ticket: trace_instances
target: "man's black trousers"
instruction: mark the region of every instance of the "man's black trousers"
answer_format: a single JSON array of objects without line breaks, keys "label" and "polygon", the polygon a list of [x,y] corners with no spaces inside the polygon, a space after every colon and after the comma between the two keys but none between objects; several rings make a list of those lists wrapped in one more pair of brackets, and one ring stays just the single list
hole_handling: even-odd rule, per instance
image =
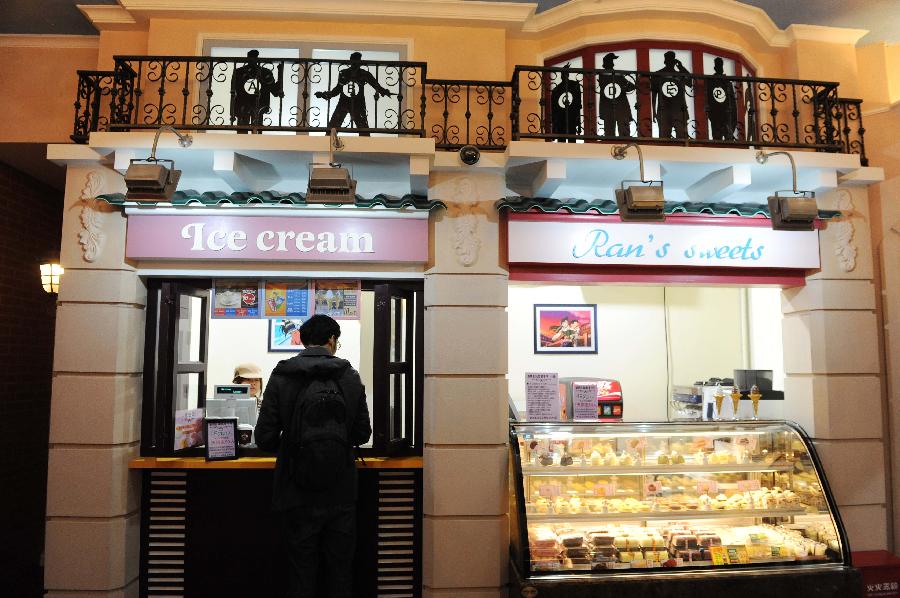
[{"label": "man's black trousers", "polygon": [[[322,507],[298,507],[285,512],[283,516],[283,526],[287,544],[290,569],[289,576],[289,598],[315,598],[326,594],[330,598],[352,598],[352,573],[356,534],[356,504],[351,504]],[[317,583],[328,592],[317,591]]]}]

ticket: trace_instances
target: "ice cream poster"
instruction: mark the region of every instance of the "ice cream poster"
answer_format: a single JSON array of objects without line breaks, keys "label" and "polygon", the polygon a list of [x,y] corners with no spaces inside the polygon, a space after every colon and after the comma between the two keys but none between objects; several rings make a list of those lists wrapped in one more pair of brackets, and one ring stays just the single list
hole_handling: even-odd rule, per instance
[{"label": "ice cream poster", "polygon": [[344,281],[318,280],[315,284],[315,314],[324,314],[336,319],[359,319],[360,289],[361,291],[360,281]]},{"label": "ice cream poster", "polygon": [[204,409],[189,409],[187,410],[176,410],[175,416],[174,450],[179,450],[204,445],[203,432]]},{"label": "ice cream poster", "polygon": [[259,301],[260,291],[258,281],[234,280],[215,280],[212,307],[212,318],[256,318],[260,317]]},{"label": "ice cream poster", "polygon": [[267,281],[265,285],[264,298],[264,316],[268,318],[299,318],[306,319],[309,315],[309,304],[310,294],[308,281],[274,282]]}]

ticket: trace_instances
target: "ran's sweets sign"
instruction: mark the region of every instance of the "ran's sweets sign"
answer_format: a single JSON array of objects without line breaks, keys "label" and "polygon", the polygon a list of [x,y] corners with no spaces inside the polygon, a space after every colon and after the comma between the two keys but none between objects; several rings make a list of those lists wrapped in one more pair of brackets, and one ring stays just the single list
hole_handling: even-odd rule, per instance
[{"label": "ran's sweets sign", "polygon": [[140,260],[230,260],[396,262],[423,263],[428,257],[428,219],[383,217],[375,218],[239,216],[229,217],[210,215],[129,215],[127,225],[126,258]]}]

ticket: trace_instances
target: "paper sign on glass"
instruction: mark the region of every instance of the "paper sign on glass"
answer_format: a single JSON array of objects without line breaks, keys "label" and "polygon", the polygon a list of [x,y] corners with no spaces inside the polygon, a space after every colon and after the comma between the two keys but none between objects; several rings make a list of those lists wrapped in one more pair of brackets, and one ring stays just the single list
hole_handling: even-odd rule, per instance
[{"label": "paper sign on glass", "polygon": [[717,492],[718,487],[716,481],[712,480],[701,480],[697,482],[697,492],[701,494],[712,494]]},{"label": "paper sign on glass", "polygon": [[558,373],[542,373],[528,372],[526,376],[526,413],[528,421],[560,421],[560,407],[558,377]]},{"label": "paper sign on glass", "polygon": [[560,495],[561,488],[559,484],[541,484],[539,487],[539,495],[545,498],[554,498]]}]

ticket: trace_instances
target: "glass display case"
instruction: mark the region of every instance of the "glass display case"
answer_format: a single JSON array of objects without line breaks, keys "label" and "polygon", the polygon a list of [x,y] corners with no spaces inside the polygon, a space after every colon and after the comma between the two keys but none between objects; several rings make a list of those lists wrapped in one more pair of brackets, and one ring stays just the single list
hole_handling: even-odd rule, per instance
[{"label": "glass display case", "polygon": [[763,567],[848,567],[849,550],[838,514],[812,445],[798,426],[784,422],[639,423],[516,423],[511,425],[511,503],[513,564],[522,577],[605,576],[610,574],[716,570],[720,572]]}]

